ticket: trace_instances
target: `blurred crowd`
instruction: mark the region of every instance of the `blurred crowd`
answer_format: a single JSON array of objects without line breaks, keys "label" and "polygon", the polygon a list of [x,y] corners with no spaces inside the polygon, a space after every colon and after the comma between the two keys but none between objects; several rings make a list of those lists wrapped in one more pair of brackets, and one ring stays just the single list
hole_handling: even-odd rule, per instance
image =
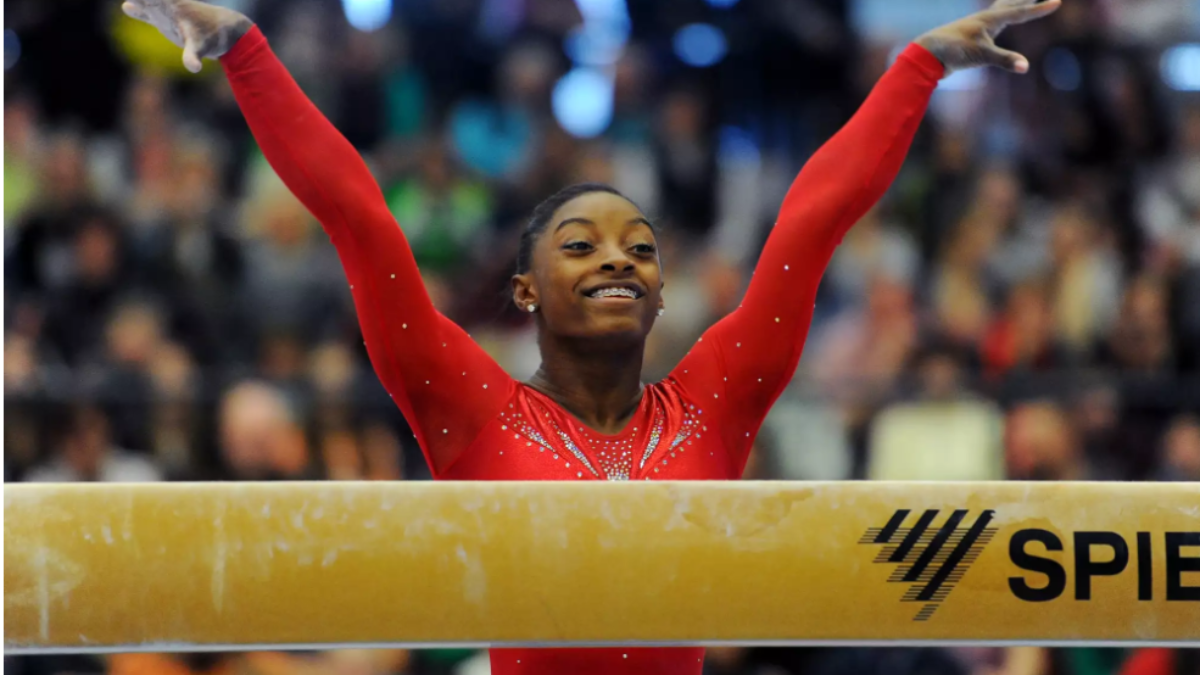
[{"label": "blurred crowd", "polygon": [[[746,474],[747,479],[1200,480],[1200,102],[1164,86],[1158,65],[1163,50],[1194,33],[1184,0],[1071,0],[1057,16],[1005,37],[1035,63],[1029,77],[992,74],[957,79],[938,92],[906,166],[887,197],[853,229],[831,262],[798,375],[766,422]],[[6,47],[4,123],[4,469],[6,481],[303,480],[421,480],[429,476],[409,430],[371,373],[340,264],[317,223],[282,186],[261,156],[215,63],[194,78],[160,58],[162,47],[116,16],[114,2],[13,0],[5,8],[5,26],[21,42],[19,59]],[[365,34],[349,27],[336,0],[243,0],[232,4],[254,16],[302,87],[367,159],[416,254],[432,298],[517,378],[528,377],[539,365],[532,325],[506,298],[520,228],[535,204],[565,184],[594,179],[618,186],[662,226],[667,308],[648,344],[646,379],[663,378],[709,325],[736,307],[784,192],[806,158],[851,115],[902,43],[859,30],[854,1],[629,2],[632,36],[615,64],[613,120],[599,137],[575,138],[555,119],[550,92],[571,64],[561,45],[581,16],[571,0],[427,0],[400,3],[386,28]],[[1194,652],[1114,649],[800,650],[715,648],[706,667],[710,673],[1196,675],[1200,666]],[[463,674],[487,672],[480,652],[350,652],[5,660],[14,673]],[[689,68],[672,55],[670,35],[681,24],[704,20],[722,27],[730,44],[725,60],[708,68]]]}]

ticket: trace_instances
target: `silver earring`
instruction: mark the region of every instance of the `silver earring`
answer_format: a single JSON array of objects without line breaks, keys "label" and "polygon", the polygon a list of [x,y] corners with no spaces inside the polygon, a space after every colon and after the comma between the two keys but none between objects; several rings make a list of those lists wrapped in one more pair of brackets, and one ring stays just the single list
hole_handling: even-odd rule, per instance
[{"label": "silver earring", "polygon": [[664,315],[665,313],[665,309],[661,307],[657,309],[657,315],[660,317]]},{"label": "silver earring", "polygon": [[536,312],[537,307],[536,303],[530,303],[526,308],[529,313],[533,313]]}]

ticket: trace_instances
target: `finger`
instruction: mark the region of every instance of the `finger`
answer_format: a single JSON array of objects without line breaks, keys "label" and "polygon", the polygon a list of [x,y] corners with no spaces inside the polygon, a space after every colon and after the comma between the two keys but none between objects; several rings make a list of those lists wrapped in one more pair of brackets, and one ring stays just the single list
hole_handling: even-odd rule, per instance
[{"label": "finger", "polygon": [[992,5],[990,9],[995,10],[1005,10],[1015,8],[1021,8],[1030,6],[1038,2],[1038,0],[997,0]]},{"label": "finger", "polygon": [[189,23],[180,23],[180,32],[184,42],[183,53],[183,62],[186,69],[193,73],[199,73],[203,66],[202,61],[197,52],[198,46],[198,41],[195,36],[194,31]]},{"label": "finger", "polygon": [[990,16],[987,18],[993,27],[1001,29],[1011,25],[1016,25],[1043,18],[1057,11],[1062,6],[1062,0],[1049,0],[1036,4],[1018,7],[1011,7],[989,11]]},{"label": "finger", "polygon": [[128,16],[132,18],[145,21],[147,17],[143,7],[138,3],[130,1],[125,1],[121,7],[123,12]]},{"label": "finger", "polygon": [[1020,74],[1025,74],[1030,70],[1030,65],[1028,59],[1019,53],[995,47],[991,47],[985,53],[985,59],[988,64]]}]

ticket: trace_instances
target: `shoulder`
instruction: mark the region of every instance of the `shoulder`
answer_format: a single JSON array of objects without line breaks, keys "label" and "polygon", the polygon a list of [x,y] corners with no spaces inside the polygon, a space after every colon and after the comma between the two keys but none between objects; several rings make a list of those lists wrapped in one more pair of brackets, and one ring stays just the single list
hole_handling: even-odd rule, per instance
[{"label": "shoulder", "polygon": [[[681,379],[673,374],[658,382],[646,386],[645,396],[651,399],[650,403],[652,407],[666,414],[668,418],[677,419],[690,419],[704,416],[706,409],[706,402],[698,392],[696,383],[688,380],[686,375]],[[712,399],[707,402],[711,403]]]}]

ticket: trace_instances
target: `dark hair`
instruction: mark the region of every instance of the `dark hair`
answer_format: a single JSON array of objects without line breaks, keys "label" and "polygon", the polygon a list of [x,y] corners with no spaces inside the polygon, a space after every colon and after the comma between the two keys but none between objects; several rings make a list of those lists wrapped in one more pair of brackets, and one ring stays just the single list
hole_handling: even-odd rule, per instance
[{"label": "dark hair", "polygon": [[561,190],[540,203],[533,211],[531,218],[521,235],[517,259],[516,274],[525,274],[530,270],[534,246],[538,237],[545,229],[554,213],[566,203],[580,196],[596,192],[603,192],[615,195],[634,203],[630,199],[613,187],[602,183],[589,182],[572,185]]}]

